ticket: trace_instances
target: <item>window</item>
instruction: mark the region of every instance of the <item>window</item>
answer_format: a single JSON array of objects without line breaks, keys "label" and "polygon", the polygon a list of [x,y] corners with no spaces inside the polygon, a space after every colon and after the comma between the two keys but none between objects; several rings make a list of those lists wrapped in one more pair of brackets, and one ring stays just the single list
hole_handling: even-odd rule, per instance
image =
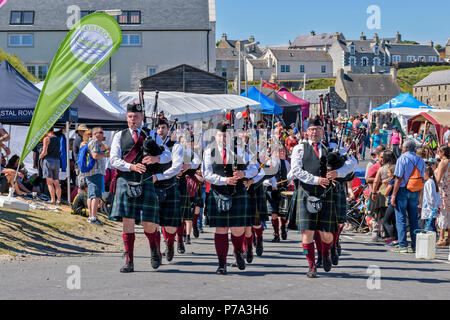
[{"label": "window", "polygon": [[140,24],[141,22],[141,11],[122,11],[122,14],[116,17],[119,24]]},{"label": "window", "polygon": [[94,10],[82,10],[80,14],[80,18],[84,18],[86,16],[95,12]]},{"label": "window", "polygon": [[45,78],[48,72],[48,65],[27,65],[27,71],[33,75],[41,81],[45,80]]},{"label": "window", "polygon": [[239,68],[239,60],[236,60],[234,63],[234,67],[237,68]]},{"label": "window", "polygon": [[407,62],[414,62],[415,60],[415,56],[407,56]]},{"label": "window", "polygon": [[304,73],[305,71],[305,66],[304,65],[300,65],[300,73]]},{"label": "window", "polygon": [[148,68],[148,76],[151,76],[157,73],[157,67],[151,66],[149,67]]},{"label": "window", "polygon": [[426,61],[425,56],[419,56],[418,59],[419,62],[425,62]]},{"label": "window", "polygon": [[395,62],[401,62],[401,56],[399,55],[395,55],[392,57],[392,61]]},{"label": "window", "polygon": [[379,46],[374,46],[374,54],[377,55],[379,54]]},{"label": "window", "polygon": [[227,62],[223,60],[222,59],[221,64],[222,69],[226,69],[227,67]]},{"label": "window", "polygon": [[34,23],[34,11],[11,11],[10,22],[11,25],[33,25]]},{"label": "window", "polygon": [[139,34],[123,34],[123,40],[121,46],[141,46],[141,35]]},{"label": "window", "polygon": [[324,65],[322,65],[321,70],[322,73],[326,73],[326,66]]},{"label": "window", "polygon": [[281,65],[281,72],[286,72],[286,70],[285,65]]},{"label": "window", "polygon": [[350,66],[355,66],[356,64],[356,58],[354,57],[350,57],[349,62]]},{"label": "window", "polygon": [[368,66],[368,58],[367,57],[363,57],[361,61],[361,65],[364,66]]},{"label": "window", "polygon": [[374,66],[380,66],[380,58],[376,57],[374,59]]},{"label": "window", "polygon": [[350,46],[350,52],[353,56],[355,53],[355,46],[356,45],[352,44]]},{"label": "window", "polygon": [[286,65],[286,72],[290,72],[290,65]]},{"label": "window", "polygon": [[33,47],[34,43],[33,38],[33,34],[9,34],[8,37],[8,46],[11,47]]},{"label": "window", "polygon": [[429,62],[437,62],[437,57],[435,56],[429,56]]},{"label": "window", "polygon": [[223,73],[222,71],[222,76],[223,78],[227,78],[227,73],[225,70]]}]

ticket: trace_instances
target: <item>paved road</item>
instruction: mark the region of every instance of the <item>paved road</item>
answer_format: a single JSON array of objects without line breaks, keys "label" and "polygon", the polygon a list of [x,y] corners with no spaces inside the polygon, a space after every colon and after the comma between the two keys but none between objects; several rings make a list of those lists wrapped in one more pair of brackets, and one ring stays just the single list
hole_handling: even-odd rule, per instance
[{"label": "paved road", "polygon": [[[185,255],[176,255],[171,264],[166,262],[155,272],[150,265],[148,244],[141,230],[137,235],[135,267],[136,272],[131,274],[122,274],[118,272],[124,261],[120,253],[85,256],[58,257],[32,261],[7,262],[0,265],[0,299],[168,299],[181,300],[224,299],[270,299],[448,299],[450,290],[450,261],[447,261],[448,248],[438,250],[437,260],[431,261],[416,260],[414,256],[393,253],[381,244],[370,242],[370,237],[362,234],[344,233],[342,237],[343,254],[338,266],[333,268],[328,274],[319,269],[319,279],[310,279],[306,278],[307,266],[306,257],[301,254],[300,235],[294,231],[288,232],[288,240],[272,244],[270,227],[265,233],[265,251],[263,257],[255,257],[254,261],[243,272],[229,266],[227,276],[216,275],[217,260],[213,243],[213,229],[208,229],[190,244]],[[80,271],[80,289],[68,289],[67,281],[74,273],[67,274],[69,266],[78,266]],[[381,278],[379,282],[368,279],[378,272]],[[232,249],[230,244],[229,263],[234,261],[231,255]],[[68,281],[73,287],[78,282]]]}]

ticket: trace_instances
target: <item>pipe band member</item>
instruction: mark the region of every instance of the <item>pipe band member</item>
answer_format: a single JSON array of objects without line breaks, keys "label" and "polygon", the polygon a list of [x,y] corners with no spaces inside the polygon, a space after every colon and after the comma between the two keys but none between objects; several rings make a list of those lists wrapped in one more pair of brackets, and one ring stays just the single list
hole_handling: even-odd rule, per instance
[{"label": "pipe band member", "polygon": [[[322,145],[323,135],[323,127],[320,118],[318,117],[309,120],[307,134],[308,141],[300,144],[295,147],[292,154],[291,165],[291,169],[288,175],[288,179],[293,180],[298,180],[298,189],[294,198],[299,227],[302,233],[302,245],[307,257],[309,268],[307,275],[310,279],[317,277],[317,268],[315,262],[314,237],[315,231],[318,230],[322,241],[322,257],[324,269],[328,273],[331,269],[331,260],[329,250],[333,240],[333,232],[338,231],[337,210],[333,191],[329,186],[332,180],[338,177],[343,177],[347,174],[345,166],[337,170],[327,172],[326,163],[327,148]],[[317,206],[320,199],[322,206]]]},{"label": "pipe band member", "polygon": [[[158,226],[160,222],[158,201],[154,184],[152,178],[152,172],[148,171],[148,165],[165,164],[171,162],[171,152],[165,148],[159,156],[144,155],[143,149],[145,139],[151,136],[156,137],[156,142],[160,147],[164,142],[153,131],[143,127],[144,114],[142,106],[138,104],[127,105],[127,120],[128,128],[118,132],[114,136],[111,148],[110,159],[111,166],[115,169],[114,183],[111,190],[115,195],[110,219],[121,220],[123,223],[123,240],[125,249],[126,263],[120,271],[126,273],[134,271],[133,255],[135,238],[134,225],[141,223],[150,245],[151,255],[151,264],[154,269],[158,268],[161,262],[160,237]],[[141,197],[130,197],[127,191],[130,183],[140,184],[142,189]]]},{"label": "pipe band member", "polygon": [[211,189],[207,197],[208,217],[208,225],[216,228],[215,237],[215,245],[218,258],[219,266],[216,273],[222,275],[227,274],[226,266],[226,262],[229,246],[228,230],[231,229],[231,239],[233,244],[236,263],[240,270],[245,270],[245,261],[243,257],[244,228],[252,226],[255,222],[255,218],[249,214],[249,196],[243,182],[243,178],[250,179],[257,175],[258,168],[254,159],[250,160],[249,154],[244,149],[227,146],[226,141],[226,132],[232,127],[227,123],[219,123],[217,127],[214,141],[206,150],[204,154],[204,179],[211,184]]}]

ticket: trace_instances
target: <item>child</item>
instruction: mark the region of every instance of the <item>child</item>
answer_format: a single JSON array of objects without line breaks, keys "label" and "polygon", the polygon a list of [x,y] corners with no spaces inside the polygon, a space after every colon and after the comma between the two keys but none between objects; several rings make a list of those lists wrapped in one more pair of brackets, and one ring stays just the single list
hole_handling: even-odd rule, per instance
[{"label": "child", "polygon": [[423,195],[421,217],[419,224],[420,228],[424,229],[429,221],[427,220],[432,219],[429,230],[437,232],[435,223],[436,219],[436,215],[432,218],[434,209],[438,209],[440,207],[441,203],[439,188],[436,182],[436,180],[432,166],[428,165],[425,169],[424,174],[424,178],[426,181],[424,186]]},{"label": "child", "polygon": [[391,203],[390,197],[395,183],[394,175],[395,171],[395,165],[389,165],[387,173],[389,181],[385,191],[385,195],[388,199],[388,203],[389,205],[386,211],[383,221],[383,227],[386,232],[388,237],[386,243],[387,246],[394,247],[398,245],[398,236],[396,228],[395,214],[395,210]]},{"label": "child", "polygon": [[88,193],[87,186],[87,185],[84,181],[81,185],[77,195],[76,196],[73,201],[72,208],[72,214],[79,215],[87,217],[88,216],[87,211],[87,191]]}]

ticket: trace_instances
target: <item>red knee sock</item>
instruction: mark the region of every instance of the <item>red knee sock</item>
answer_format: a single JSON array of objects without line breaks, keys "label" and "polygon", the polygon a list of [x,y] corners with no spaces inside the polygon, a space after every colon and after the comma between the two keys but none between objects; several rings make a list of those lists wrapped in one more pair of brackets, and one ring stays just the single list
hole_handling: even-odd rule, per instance
[{"label": "red knee sock", "polygon": [[339,233],[340,235],[339,231],[337,232],[333,232],[333,241],[331,245],[336,246],[339,238]]},{"label": "red knee sock", "polygon": [[166,231],[167,239],[167,245],[169,246],[173,246],[173,245],[175,241],[176,232],[172,234]]},{"label": "red knee sock", "polygon": [[261,226],[260,228],[256,228],[252,227],[252,230],[256,236],[256,238],[258,242],[262,241],[263,233],[263,227]]},{"label": "red knee sock", "polygon": [[182,242],[183,240],[183,235],[185,228],[185,222],[183,222],[181,227],[178,227],[176,232],[177,236],[177,240],[178,242]]},{"label": "red knee sock", "polygon": [[231,239],[234,249],[234,253],[237,253],[241,248],[242,250],[243,246],[245,239],[245,234],[242,234],[242,235],[238,237],[231,234]]},{"label": "red knee sock", "polygon": [[197,226],[197,223],[199,218],[199,214],[194,214],[193,219],[193,226]]},{"label": "red knee sock", "polygon": [[287,221],[285,217],[281,217],[280,220],[281,218],[281,229],[284,230],[285,230],[286,227],[286,223]]},{"label": "red knee sock", "polygon": [[318,253],[319,256],[323,255],[322,254],[322,245],[323,247],[322,243],[320,233],[317,229],[315,232],[315,240],[316,246]]},{"label": "red knee sock", "polygon": [[[151,249],[156,247],[160,252],[160,232],[158,231],[156,231],[152,233],[148,233],[144,231],[144,233],[148,239],[149,241],[150,247]],[[164,228],[163,229],[164,231]]]},{"label": "red knee sock", "polygon": [[309,244],[302,243],[303,251],[305,252],[306,250],[306,255],[309,265],[311,265],[315,264],[315,253],[314,242],[313,242]]},{"label": "red knee sock", "polygon": [[331,247],[332,243],[326,244],[328,243],[322,242],[322,254],[323,256],[327,256],[329,253],[330,245]]},{"label": "red knee sock", "polygon": [[245,237],[245,246],[244,250],[246,249],[250,251],[253,246],[253,234],[249,237]]},{"label": "red knee sock", "polygon": [[126,258],[126,262],[129,263],[129,262],[132,263],[133,261],[134,244],[135,240],[135,234],[133,233],[123,233],[123,239],[125,251],[129,254],[128,255]]},{"label": "red knee sock", "polygon": [[222,260],[223,264],[226,264],[226,261],[229,249],[229,243],[228,234],[218,234],[216,233],[214,237],[214,241],[216,252],[219,260],[219,264]]},{"label": "red knee sock", "polygon": [[277,217],[276,219],[272,219],[272,225],[274,230],[274,234],[277,236],[279,236],[279,221]]},{"label": "red knee sock", "polygon": [[160,228],[162,229],[162,232],[164,240],[167,242],[168,238],[166,229],[165,228],[165,227]]}]

